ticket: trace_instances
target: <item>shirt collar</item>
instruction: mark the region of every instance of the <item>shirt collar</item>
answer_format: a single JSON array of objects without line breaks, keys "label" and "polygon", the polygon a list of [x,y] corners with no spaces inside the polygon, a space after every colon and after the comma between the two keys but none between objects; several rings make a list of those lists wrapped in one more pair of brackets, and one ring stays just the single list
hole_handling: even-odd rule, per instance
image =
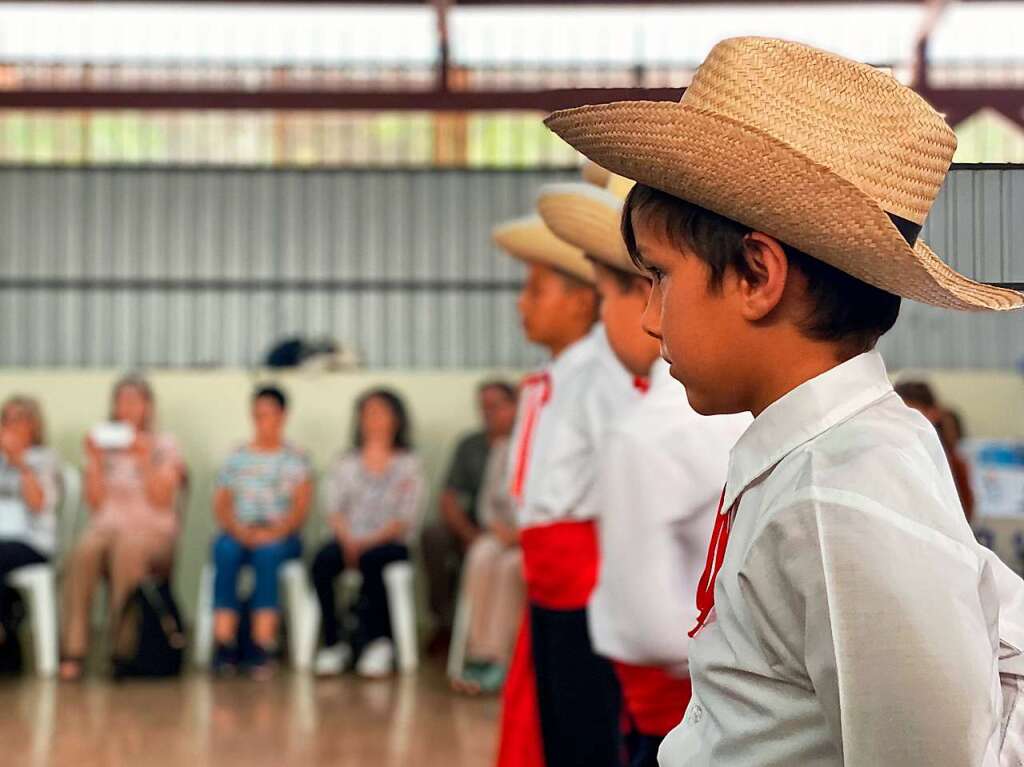
[{"label": "shirt collar", "polygon": [[891,393],[893,389],[880,353],[872,351],[858,356],[800,385],[766,408],[753,422],[734,447],[731,454],[723,511],[731,509],[737,498],[751,485],[796,449]]},{"label": "shirt collar", "polygon": [[586,360],[596,351],[600,349],[601,344],[607,345],[606,335],[602,323],[597,323],[588,334],[565,348],[561,354],[550,363],[548,370],[553,376],[562,375]]}]

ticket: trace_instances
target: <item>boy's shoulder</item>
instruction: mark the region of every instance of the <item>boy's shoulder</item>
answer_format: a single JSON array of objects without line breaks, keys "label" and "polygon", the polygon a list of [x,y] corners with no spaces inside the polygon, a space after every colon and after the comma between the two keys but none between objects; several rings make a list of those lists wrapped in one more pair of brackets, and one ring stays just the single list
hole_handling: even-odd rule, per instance
[{"label": "boy's shoulder", "polygon": [[894,395],[885,398],[809,440],[784,457],[762,480],[759,515],[765,523],[777,512],[796,507],[851,511],[870,517],[880,524],[906,524],[927,528],[963,543],[967,529],[946,456],[934,427],[918,413],[908,408]]}]

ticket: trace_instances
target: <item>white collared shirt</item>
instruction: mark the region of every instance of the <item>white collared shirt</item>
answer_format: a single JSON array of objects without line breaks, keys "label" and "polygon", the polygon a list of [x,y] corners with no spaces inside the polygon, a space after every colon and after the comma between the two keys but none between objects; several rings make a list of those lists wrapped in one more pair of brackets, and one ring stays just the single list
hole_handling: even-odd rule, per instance
[{"label": "white collared shirt", "polygon": [[913,767],[1007,766],[1024,728],[1024,585],[1003,563],[976,543],[964,517],[944,452],[933,427],[894,394],[879,354],[859,356],[798,387],[765,410],[738,442],[731,457],[724,514],[738,501],[724,561],[715,586],[715,609],[689,648],[693,696],[683,721],[666,739],[658,756],[661,767]]},{"label": "white collared shirt", "polygon": [[696,589],[704,564],[709,540],[728,467],[729,452],[751,421],[748,414],[705,417],[691,409],[682,386],[671,377],[668,364],[659,359],[652,368],[648,393],[607,430],[595,484],[597,496],[603,501],[599,522],[601,561],[598,582],[589,605],[588,616],[592,641],[597,653],[633,665],[662,666],[685,674],[689,641],[687,633],[694,623]]},{"label": "white collared shirt", "polygon": [[[603,325],[598,323],[587,336],[566,349],[546,367],[546,371],[550,377],[550,397],[539,412],[528,446],[524,487],[519,500],[514,502],[520,529],[566,521],[580,521],[595,518],[598,504],[592,493],[597,453],[601,436],[608,424],[639,396],[628,373],[614,355],[608,343]],[[523,446],[525,423],[529,409],[524,402],[519,411],[511,442],[509,476],[513,478]]]}]

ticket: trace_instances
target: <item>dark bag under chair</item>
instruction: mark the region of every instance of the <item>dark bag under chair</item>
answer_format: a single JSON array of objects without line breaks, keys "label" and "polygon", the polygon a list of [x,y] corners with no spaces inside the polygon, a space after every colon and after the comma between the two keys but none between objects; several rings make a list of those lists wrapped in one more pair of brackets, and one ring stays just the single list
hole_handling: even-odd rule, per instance
[{"label": "dark bag under chair", "polygon": [[19,634],[19,627],[25,616],[26,611],[20,594],[14,589],[0,583],[0,676],[17,675],[22,672],[24,663]]},{"label": "dark bag under chair", "polygon": [[114,627],[113,675],[115,679],[134,678],[155,678],[177,676],[181,672],[186,641],[182,620],[168,581],[144,580],[127,601]]}]

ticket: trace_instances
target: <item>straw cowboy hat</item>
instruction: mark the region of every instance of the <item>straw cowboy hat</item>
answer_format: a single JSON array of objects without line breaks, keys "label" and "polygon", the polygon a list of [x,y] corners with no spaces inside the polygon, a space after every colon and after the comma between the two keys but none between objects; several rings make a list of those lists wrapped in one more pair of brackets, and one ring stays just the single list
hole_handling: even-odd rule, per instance
[{"label": "straw cowboy hat", "polygon": [[537,208],[541,217],[554,234],[571,245],[582,249],[586,256],[612,268],[632,274],[642,274],[631,259],[621,234],[620,225],[623,203],[634,183],[618,175],[608,174],[606,188],[600,188],[588,183],[553,183],[542,187],[538,195]]},{"label": "straw cowboy hat", "polygon": [[747,37],[724,40],[713,48],[679,102],[623,102],[558,111],[545,121],[554,132],[603,168],[711,210],[778,239],[883,290],[940,307],[970,310],[1010,310],[1024,306],[1024,293],[969,280],[946,265],[917,236],[948,172],[956,144],[955,136],[939,114],[913,91],[873,68],[803,45],[774,39]]},{"label": "straw cowboy hat", "polygon": [[555,236],[539,216],[534,215],[504,223],[494,229],[492,235],[496,244],[512,256],[527,263],[537,263],[554,268],[592,285],[595,281],[593,265],[585,258],[583,251],[567,243]]}]

